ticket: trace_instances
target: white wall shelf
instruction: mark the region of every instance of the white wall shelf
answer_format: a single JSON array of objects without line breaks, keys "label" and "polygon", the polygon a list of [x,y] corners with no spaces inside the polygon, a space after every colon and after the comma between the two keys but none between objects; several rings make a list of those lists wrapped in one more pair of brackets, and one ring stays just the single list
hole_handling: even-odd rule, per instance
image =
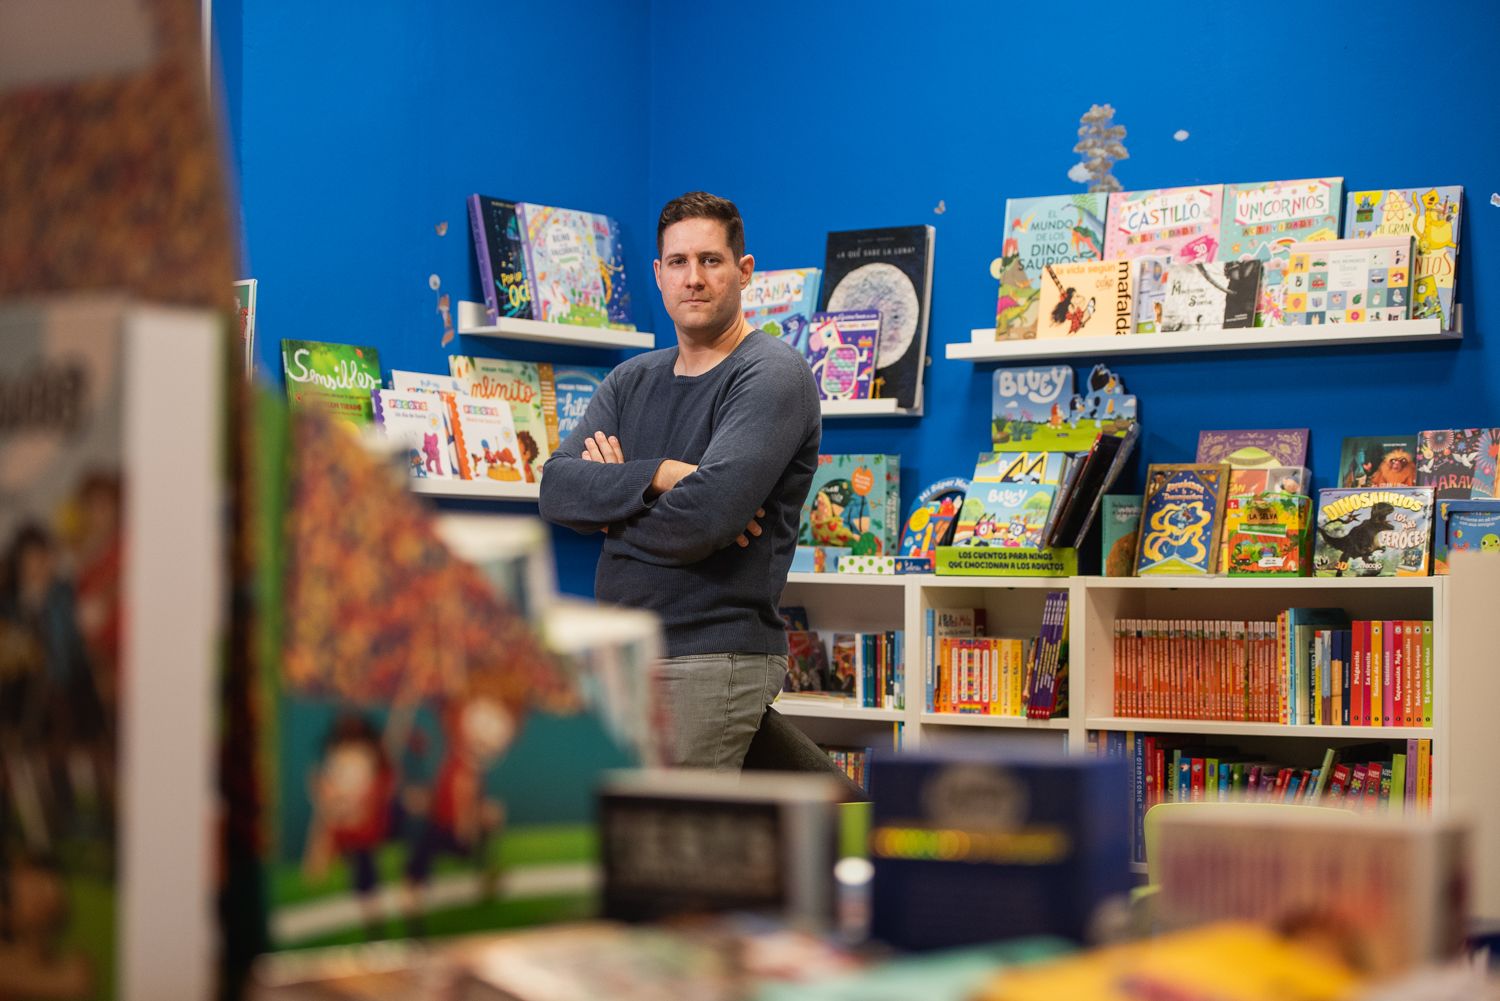
[{"label": "white wall shelf", "polygon": [[773,707],[782,715],[817,719],[871,722],[903,722],[906,715],[903,710],[880,709],[855,706],[852,699],[841,700],[830,697],[799,697],[795,695],[783,695],[776,700]]},{"label": "white wall shelf", "polygon": [[498,324],[490,325],[485,304],[460,299],[458,306],[458,331],[461,335],[610,349],[649,349],[655,346],[654,333],[554,323],[525,319],[502,318]]},{"label": "white wall shelf", "polygon": [[890,417],[913,417],[920,416],[920,410],[898,408],[896,398],[881,398],[879,399],[825,400],[821,402],[821,410],[823,418]]},{"label": "white wall shelf", "polygon": [[1279,348],[1317,348],[1326,346],[1431,341],[1459,341],[1463,337],[1461,308],[1453,331],[1442,331],[1440,319],[1428,319],[1371,323],[1229,329],[1215,328],[1188,332],[996,341],[993,327],[972,329],[970,342],[946,345],[946,358],[984,362],[1009,362],[1043,358],[1172,353]]},{"label": "white wall shelf", "polygon": [[535,483],[515,482],[504,482],[492,480],[469,480],[433,477],[423,478],[409,477],[409,485],[412,492],[434,497],[468,499],[486,499],[521,502],[536,502],[539,498],[539,485]]},{"label": "white wall shelf", "polygon": [[[811,626],[821,633],[905,630],[906,707],[899,710],[857,709],[784,699],[776,704],[817,739],[834,743],[869,739],[871,721],[901,722],[901,746],[915,748],[957,744],[1062,749],[1071,754],[1086,754],[1091,733],[1126,731],[1199,735],[1219,743],[1244,741],[1255,754],[1305,756],[1321,742],[1403,741],[1414,737],[1433,741],[1433,809],[1476,817],[1476,854],[1485,860],[1476,872],[1475,915],[1500,918],[1500,797],[1495,796],[1492,762],[1500,753],[1500,728],[1494,724],[1494,706],[1500,705],[1500,671],[1493,670],[1493,641],[1487,628],[1500,585],[1500,559],[1476,558],[1454,566],[1453,576],[1412,578],[1023,578],[791,574],[780,604],[806,606]],[[1113,715],[1113,624],[1118,617],[1267,619],[1292,606],[1340,606],[1355,618],[1430,618],[1434,623],[1434,726],[1424,727],[1358,727],[1180,719],[1121,718]],[[972,714],[938,714],[925,710],[924,623],[928,608],[984,608],[990,635],[1034,636],[1047,590],[1070,591],[1069,716],[1045,721]]]}]

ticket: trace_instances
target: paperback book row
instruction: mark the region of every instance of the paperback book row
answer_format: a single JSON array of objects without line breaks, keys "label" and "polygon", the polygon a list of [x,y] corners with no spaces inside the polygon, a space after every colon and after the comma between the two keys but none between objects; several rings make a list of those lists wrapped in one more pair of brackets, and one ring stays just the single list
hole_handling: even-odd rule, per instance
[{"label": "paperback book row", "polygon": [[867,747],[857,748],[819,745],[828,755],[833,764],[851,780],[860,786],[868,793],[870,788],[868,769],[872,749]]},{"label": "paperback book row", "polygon": [[1432,726],[1433,693],[1433,623],[1429,620],[1354,620],[1338,609],[1295,608],[1279,613],[1275,621],[1116,619],[1113,632],[1114,676],[1113,712],[1115,716],[1353,726]]},{"label": "paperback book row", "polygon": [[992,637],[984,635],[986,617],[983,609],[927,609],[925,616],[926,706],[929,712],[975,714],[1046,720],[1067,714],[1068,625],[1068,591],[1049,591],[1044,601],[1040,629],[1035,637]]},{"label": "paperback book row", "polygon": [[609,370],[605,368],[519,361],[462,355],[449,356],[449,375],[392,370],[388,386],[383,380],[378,351],[373,347],[285,339],[282,344],[287,395],[294,408],[318,410],[358,425],[375,427],[400,448],[407,471],[414,478],[453,478],[538,483],[550,454],[574,431]]},{"label": "paperback book row", "polygon": [[1183,332],[1204,329],[1387,322],[1411,319],[1438,319],[1443,330],[1455,329],[1457,260],[1464,191],[1461,186],[1429,186],[1344,192],[1343,177],[1010,199],[1006,203],[1002,255],[995,264],[999,287],[995,327],[997,340]]},{"label": "paperback book row", "polygon": [[1367,436],[1344,439],[1337,486],[1319,490],[1314,510],[1307,458],[1307,428],[1201,432],[1195,464],[1156,464],[1149,467],[1144,498],[1110,496],[1104,505],[1103,563],[1106,576],[1225,573],[1231,576],[1413,576],[1447,572],[1449,553],[1456,550],[1500,551],[1500,508],[1495,471],[1500,432],[1492,428],[1426,430],[1410,436]]},{"label": "paperback book row", "polygon": [[475,251],[489,322],[496,325],[503,318],[635,330],[619,223],[606,215],[472,194],[467,201]]},{"label": "paperback book row", "polygon": [[1144,814],[1160,802],[1270,802],[1340,807],[1362,812],[1423,813],[1430,811],[1432,792],[1432,748],[1430,738],[1409,738],[1400,751],[1379,742],[1341,748],[1328,747],[1318,767],[1308,768],[1269,762],[1239,752],[1236,748],[1205,745],[1191,739],[1115,730],[1093,737],[1095,750],[1100,756],[1125,759],[1131,774],[1134,861],[1145,862]]},{"label": "paperback book row", "polygon": [[788,674],[783,690],[793,693],[820,693],[841,698],[863,708],[900,709],[905,705],[905,669],[904,632],[899,630],[873,633],[836,633],[832,635],[831,654],[822,636],[809,628],[805,607],[789,606],[779,610],[785,624],[788,643]]},{"label": "paperback book row", "polygon": [[784,340],[802,354],[813,371],[820,399],[825,401],[892,398],[900,410],[920,410],[931,298],[935,228],[923,225],[828,233],[824,266],[757,271],[742,293],[743,314],[750,324]]}]

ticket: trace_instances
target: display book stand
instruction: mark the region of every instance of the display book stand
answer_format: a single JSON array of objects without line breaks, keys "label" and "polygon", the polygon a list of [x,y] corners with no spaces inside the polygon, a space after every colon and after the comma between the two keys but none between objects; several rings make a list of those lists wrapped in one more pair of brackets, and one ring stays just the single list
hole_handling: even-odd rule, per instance
[{"label": "display book stand", "polygon": [[[1201,735],[1216,742],[1232,742],[1245,751],[1316,767],[1327,747],[1417,737],[1433,740],[1433,809],[1473,817],[1476,872],[1475,915],[1500,918],[1500,797],[1494,794],[1493,762],[1500,757],[1500,672],[1493,669],[1493,644],[1486,629],[1500,585],[1500,558],[1475,557],[1453,565],[1452,575],[1414,578],[1285,578],[1171,577],[963,578],[926,575],[888,576],[798,573],[791,575],[780,604],[805,606],[811,627],[821,634],[905,629],[907,680],[904,709],[870,709],[842,705],[829,698],[782,696],[774,706],[820,743],[923,749],[961,744],[1085,754],[1089,735],[1117,731]],[[1122,718],[1112,716],[1114,620],[1125,617],[1271,619],[1287,607],[1338,606],[1355,618],[1431,618],[1434,623],[1434,725],[1430,727],[1373,727]],[[985,608],[989,635],[1035,636],[1046,591],[1069,590],[1069,713],[1050,720],[926,712],[923,670],[925,612],[930,608]]]}]

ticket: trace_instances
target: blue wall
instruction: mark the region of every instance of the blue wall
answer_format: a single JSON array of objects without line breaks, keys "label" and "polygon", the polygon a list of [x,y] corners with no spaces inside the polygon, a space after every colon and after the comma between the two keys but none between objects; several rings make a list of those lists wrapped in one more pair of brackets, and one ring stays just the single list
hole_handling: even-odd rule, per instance
[{"label": "blue wall", "polygon": [[[905,503],[929,480],[968,472],[987,441],[991,366],[945,360],[942,348],[992,320],[996,287],[989,265],[998,252],[1004,198],[1082,190],[1067,179],[1078,118],[1093,102],[1114,104],[1132,155],[1116,172],[1128,188],[1342,174],[1350,188],[1461,183],[1467,190],[1458,286],[1468,332],[1462,344],[1211,354],[1114,362],[1143,407],[1143,462],[1189,460],[1202,427],[1311,426],[1315,482],[1332,479],[1342,436],[1500,422],[1493,392],[1500,356],[1483,346],[1499,315],[1480,279],[1498,257],[1500,144],[1491,107],[1500,79],[1490,40],[1500,36],[1500,5],[1452,0],[1413,5],[1392,0],[1327,4],[1294,16],[1170,0],[1104,34],[1118,5],[1080,4],[1063,20],[1041,5],[867,3],[827,5],[764,0],[750,8],[673,0],[487,4],[455,1],[434,5],[368,5],[351,13],[285,3],[243,5],[239,144],[251,273],[260,280],[261,362],[277,374],[280,336],[373,343],[388,367],[440,370],[445,362],[429,273],[457,298],[479,297],[462,198],[474,190],[608,212],[623,220],[637,305],[655,310],[641,325],[671,331],[649,277],[655,214],[667,198],[700,187],[734,198],[746,218],[749,248],[763,268],[820,265],[827,230],[929,222],[938,230],[925,418],[828,424],[824,450],[901,452]],[[564,588],[587,593],[598,544],[559,533],[559,565]],[[556,357],[558,351],[494,342],[471,345],[476,352],[528,358]],[[1303,110],[1310,94],[1323,91],[1325,109]],[[609,363],[595,353],[569,359]]]}]

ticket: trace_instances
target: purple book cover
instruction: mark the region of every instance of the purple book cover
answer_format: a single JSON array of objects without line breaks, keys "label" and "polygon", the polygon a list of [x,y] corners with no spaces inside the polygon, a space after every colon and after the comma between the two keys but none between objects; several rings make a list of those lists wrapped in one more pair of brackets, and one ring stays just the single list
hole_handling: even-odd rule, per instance
[{"label": "purple book cover", "polygon": [[1309,428],[1293,429],[1200,431],[1195,462],[1202,464],[1226,463],[1234,468],[1283,467],[1306,467]]},{"label": "purple book cover", "polygon": [[814,313],[811,317],[808,360],[813,372],[820,400],[869,399],[877,361],[877,354],[881,328],[881,313],[875,310]]}]

